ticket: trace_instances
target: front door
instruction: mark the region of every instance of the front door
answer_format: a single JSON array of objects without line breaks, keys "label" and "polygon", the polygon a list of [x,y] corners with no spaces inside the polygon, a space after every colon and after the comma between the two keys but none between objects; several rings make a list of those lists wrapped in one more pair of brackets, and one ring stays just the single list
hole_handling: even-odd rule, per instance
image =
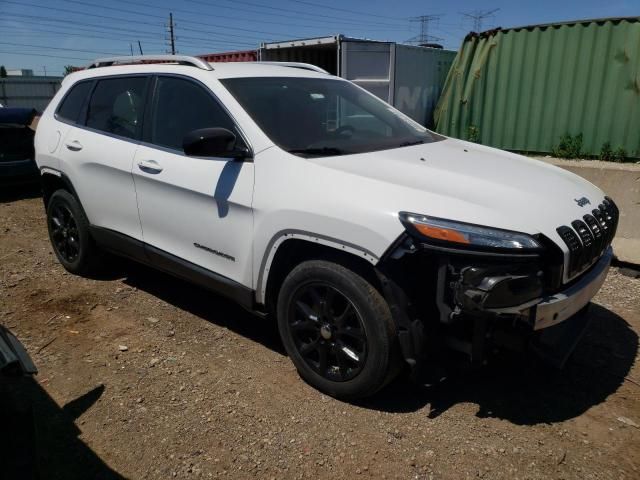
[{"label": "front door", "polygon": [[234,122],[209,89],[201,84],[187,78],[175,76],[158,76],[150,110],[150,118],[145,121],[144,142],[136,152],[132,170],[135,182],[139,211],[145,243],[164,252],[248,286],[252,285],[251,255],[253,222],[252,203],[254,176],[254,163],[221,158],[200,158],[185,156],[181,144],[185,135],[193,130],[212,127],[224,127],[236,133],[239,142],[243,141]]}]

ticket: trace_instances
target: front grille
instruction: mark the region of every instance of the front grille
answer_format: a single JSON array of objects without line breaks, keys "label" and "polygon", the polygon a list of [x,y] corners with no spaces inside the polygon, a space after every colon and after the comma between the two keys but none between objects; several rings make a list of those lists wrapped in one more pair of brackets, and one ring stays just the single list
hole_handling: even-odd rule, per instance
[{"label": "front grille", "polygon": [[608,196],[603,202],[589,214],[584,215],[582,219],[577,219],[571,222],[571,226],[564,225],[557,228],[558,233],[567,246],[569,251],[568,273],[567,277],[571,279],[588,268],[597,261],[612,241],[616,231],[619,217],[619,211],[616,205]]}]

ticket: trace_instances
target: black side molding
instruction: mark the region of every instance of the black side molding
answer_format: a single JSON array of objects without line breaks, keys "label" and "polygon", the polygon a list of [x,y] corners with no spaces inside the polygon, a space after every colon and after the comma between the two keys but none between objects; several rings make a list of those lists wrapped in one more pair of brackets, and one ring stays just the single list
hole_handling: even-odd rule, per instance
[{"label": "black side molding", "polygon": [[110,229],[94,226],[90,226],[90,232],[92,237],[100,247],[115,254],[129,258],[143,263],[148,264],[148,258],[145,251],[143,242]]},{"label": "black side molding", "polygon": [[238,303],[244,308],[252,311],[255,309],[254,300],[254,291],[251,289],[235,281],[168,253],[149,245],[145,244],[145,250],[149,259],[150,265],[173,275],[204,287],[231,299]]},{"label": "black side molding", "polygon": [[256,308],[254,290],[226,277],[157,248],[115,231],[100,227],[90,226],[91,235],[99,246],[113,253],[126,257],[193,283],[231,299],[249,311],[256,312]]}]

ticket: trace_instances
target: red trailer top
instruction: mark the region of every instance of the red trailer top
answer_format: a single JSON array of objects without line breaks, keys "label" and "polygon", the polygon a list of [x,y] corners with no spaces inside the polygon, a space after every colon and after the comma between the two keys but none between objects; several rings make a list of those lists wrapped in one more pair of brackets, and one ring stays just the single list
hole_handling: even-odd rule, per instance
[{"label": "red trailer top", "polygon": [[257,61],[258,54],[257,50],[246,50],[244,51],[238,51],[226,52],[214,53],[198,55],[198,57],[208,62],[246,62]]}]

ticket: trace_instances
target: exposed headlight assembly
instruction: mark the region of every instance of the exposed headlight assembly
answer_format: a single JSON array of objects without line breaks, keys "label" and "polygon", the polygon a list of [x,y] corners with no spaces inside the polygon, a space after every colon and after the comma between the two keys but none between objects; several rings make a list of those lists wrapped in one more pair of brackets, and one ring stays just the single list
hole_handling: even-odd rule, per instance
[{"label": "exposed headlight assembly", "polygon": [[534,249],[541,249],[542,245],[538,241],[528,234],[481,226],[406,212],[399,212],[399,218],[406,228],[435,243],[446,243],[463,245],[469,247],[527,250]]}]

